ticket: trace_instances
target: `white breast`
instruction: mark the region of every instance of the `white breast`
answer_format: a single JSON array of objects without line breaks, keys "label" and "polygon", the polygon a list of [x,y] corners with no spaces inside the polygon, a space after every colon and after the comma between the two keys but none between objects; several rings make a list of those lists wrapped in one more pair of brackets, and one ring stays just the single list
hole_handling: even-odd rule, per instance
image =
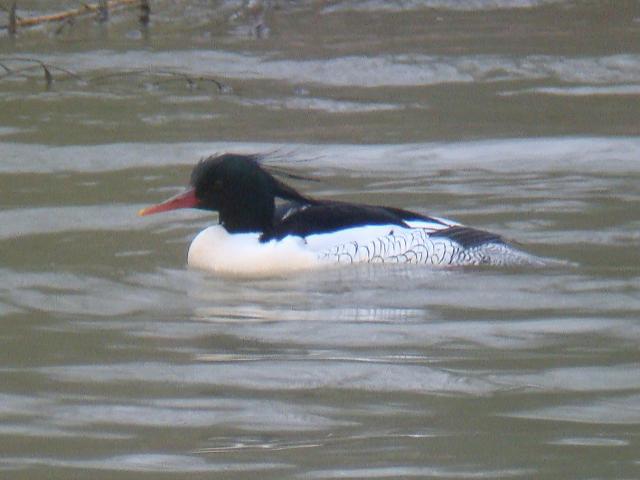
[{"label": "white breast", "polygon": [[199,233],[191,243],[188,254],[188,265],[194,268],[223,273],[247,275],[265,275],[311,268],[321,263],[316,254],[305,247],[304,239],[297,237],[287,237],[279,241],[260,243],[258,233],[235,234],[231,235],[219,224],[208,228]]}]

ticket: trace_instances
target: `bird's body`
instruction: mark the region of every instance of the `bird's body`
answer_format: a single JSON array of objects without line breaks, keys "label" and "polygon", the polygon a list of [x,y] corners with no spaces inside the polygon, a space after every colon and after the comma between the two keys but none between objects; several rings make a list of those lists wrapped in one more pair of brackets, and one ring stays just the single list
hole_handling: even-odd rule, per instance
[{"label": "bird's body", "polygon": [[[219,211],[220,224],[206,228],[195,237],[189,249],[188,264],[193,267],[216,272],[252,275],[261,275],[300,270],[329,265],[353,263],[403,263],[446,266],[540,264],[539,259],[512,246],[499,235],[464,226],[452,221],[395,208],[314,199],[303,195],[274,177],[262,167],[255,156],[227,154],[205,159],[195,167],[191,179],[192,189],[156,206],[141,211],[142,215],[178,208],[192,207]],[[276,207],[276,198],[282,202]]]}]

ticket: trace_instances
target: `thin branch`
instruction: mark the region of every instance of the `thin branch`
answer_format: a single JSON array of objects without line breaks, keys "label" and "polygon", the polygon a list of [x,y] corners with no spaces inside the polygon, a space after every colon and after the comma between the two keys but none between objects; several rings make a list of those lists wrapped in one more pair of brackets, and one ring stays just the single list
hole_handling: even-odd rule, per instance
[{"label": "thin branch", "polygon": [[44,63],[42,67],[44,71],[46,85],[47,89],[50,89],[53,83],[53,78],[50,71]]},{"label": "thin branch", "polygon": [[80,76],[70,70],[52,65],[47,64],[37,59],[25,57],[1,57],[2,62],[18,62],[33,63],[34,65],[16,69],[12,69],[6,66],[4,63],[0,64],[5,71],[5,73],[0,76],[0,80],[10,76],[23,75],[24,72],[38,68],[42,68],[44,73],[47,84],[50,85],[53,80],[51,73],[51,71],[57,71],[62,72],[78,80],[83,80]]},{"label": "thin branch", "polygon": [[105,23],[109,18],[109,5],[107,0],[99,0],[98,3],[98,8],[97,12],[96,19],[99,23]]},{"label": "thin branch", "polygon": [[139,22],[143,27],[147,27],[149,23],[150,19],[150,13],[151,13],[149,0],[140,0],[140,11]]},{"label": "thin branch", "polygon": [[13,36],[16,35],[17,31],[17,25],[16,6],[17,2],[15,0],[10,7],[9,16],[8,33]]},{"label": "thin branch", "polygon": [[[46,63],[35,58],[23,57],[0,57],[0,68],[5,72],[0,71],[0,81],[10,77],[34,78],[32,71],[36,69],[42,69],[47,88],[51,87],[54,80],[53,72],[61,72],[67,75],[67,78],[54,79],[60,81],[72,78],[87,84],[97,85],[113,78],[134,77],[147,77],[156,85],[178,81],[185,81],[190,89],[197,88],[199,82],[214,84],[219,93],[229,93],[232,89],[226,84],[209,75],[195,75],[168,69],[162,69],[146,68],[106,73],[101,75],[81,76],[67,69]],[[13,68],[11,62],[20,62],[28,65]]]},{"label": "thin branch", "polygon": [[[91,13],[97,13],[101,11],[102,3],[105,3],[107,9],[121,8],[138,3],[141,0],[106,0],[108,1],[96,4],[85,4],[79,8],[56,13],[26,18],[17,19],[15,22],[15,27],[25,27],[37,25],[45,23],[61,21]],[[8,28],[11,29],[11,23]]]},{"label": "thin branch", "polygon": [[173,77],[168,80],[173,80],[177,79],[186,81],[189,87],[194,87],[198,81],[213,83],[220,92],[227,90],[227,85],[212,77],[200,75],[201,76],[192,76],[186,73],[173,71],[174,70],[152,69],[146,68],[110,73],[94,77],[90,80],[95,83],[116,77],[129,76],[164,76]]}]

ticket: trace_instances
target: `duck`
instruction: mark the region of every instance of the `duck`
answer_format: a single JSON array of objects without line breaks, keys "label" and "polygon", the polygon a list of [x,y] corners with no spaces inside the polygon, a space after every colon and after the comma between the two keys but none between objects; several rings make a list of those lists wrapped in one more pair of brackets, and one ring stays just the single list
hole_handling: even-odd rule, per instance
[{"label": "duck", "polygon": [[197,163],[192,171],[188,189],[156,205],[141,209],[138,215],[143,216],[184,208],[194,208],[218,213],[218,224],[207,227],[196,235],[189,247],[187,261],[189,267],[216,273],[248,275],[269,275],[333,265],[368,263],[399,263],[446,267],[489,265],[506,266],[539,264],[540,260],[497,234],[463,225],[448,219],[430,216],[399,208],[313,198],[300,192],[275,176],[264,166],[261,155],[225,153],[210,156]]}]

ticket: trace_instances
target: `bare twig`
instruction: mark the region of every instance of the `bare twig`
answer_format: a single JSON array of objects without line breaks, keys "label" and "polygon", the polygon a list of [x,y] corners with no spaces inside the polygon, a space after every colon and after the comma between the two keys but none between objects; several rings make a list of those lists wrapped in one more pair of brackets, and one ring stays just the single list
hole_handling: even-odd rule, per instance
[{"label": "bare twig", "polygon": [[55,35],[60,35],[64,30],[67,27],[71,28],[75,22],[74,17],[69,17],[64,20],[60,22],[60,24],[56,27],[55,32],[54,30]]},{"label": "bare twig", "polygon": [[[104,3],[107,9],[122,8],[138,3],[141,0],[106,0],[97,4],[85,4],[78,8],[61,12],[33,17],[17,19],[15,21],[15,27],[25,27],[37,25],[45,23],[61,21],[91,13],[96,13],[101,11],[101,5]],[[8,29],[11,33],[11,22]]]},{"label": "bare twig", "polygon": [[[62,72],[77,80],[81,80],[81,77],[72,71],[53,65],[49,65],[37,59],[25,57],[3,57],[0,66],[5,70],[4,74],[0,75],[0,81],[6,77],[22,75],[25,76],[23,72],[27,72],[36,68],[42,68],[48,88],[53,83],[53,77],[50,71],[57,71]],[[17,69],[12,69],[7,66],[5,62],[15,62],[32,63],[33,65]]]},{"label": "bare twig", "polygon": [[[213,77],[201,75],[199,76],[193,76],[186,73],[163,69],[137,69],[125,71],[110,73],[104,75],[93,77],[91,80],[95,83],[116,77],[129,76],[160,76],[169,77],[167,81],[181,80],[185,81],[190,88],[194,88],[197,84],[197,82],[206,82],[214,84],[219,91],[222,92],[228,89],[228,86]],[[156,83],[160,83],[158,80]]]},{"label": "bare twig", "polygon": [[186,81],[190,88],[195,87],[197,81],[213,83],[217,88],[220,92],[224,90],[226,86],[221,82],[214,78],[209,76],[192,76],[188,74],[182,72],[178,72],[170,70],[154,70],[149,72],[164,75],[180,78]]},{"label": "bare twig", "polygon": [[50,71],[45,64],[41,64],[44,71],[46,85],[47,89],[50,89],[53,83],[53,78]]},{"label": "bare twig", "polygon": [[149,23],[150,19],[150,5],[149,0],[140,0],[140,15],[139,20],[140,24],[144,27],[147,27]]},{"label": "bare twig", "polygon": [[10,35],[15,35],[17,32],[17,27],[16,6],[17,2],[15,1],[14,1],[11,6],[9,12],[9,20],[8,31]]},{"label": "bare twig", "polygon": [[[42,69],[47,88],[53,85],[54,80],[62,81],[70,78],[96,86],[113,78],[136,77],[145,78],[154,85],[159,85],[179,81],[184,81],[191,90],[198,87],[199,83],[208,83],[214,85],[220,93],[229,93],[232,89],[226,84],[209,75],[192,75],[188,73],[167,69],[145,68],[106,73],[101,75],[81,76],[67,69],[46,63],[38,59],[26,57],[0,57],[0,81],[10,77],[34,78],[33,70]],[[54,77],[54,72],[61,72],[67,75],[59,78]],[[18,63],[17,68],[13,67],[12,63]]]},{"label": "bare twig", "polygon": [[99,23],[103,23],[107,21],[109,17],[109,8],[108,1],[106,0],[99,0],[97,7],[98,7],[96,18],[96,19]]}]

